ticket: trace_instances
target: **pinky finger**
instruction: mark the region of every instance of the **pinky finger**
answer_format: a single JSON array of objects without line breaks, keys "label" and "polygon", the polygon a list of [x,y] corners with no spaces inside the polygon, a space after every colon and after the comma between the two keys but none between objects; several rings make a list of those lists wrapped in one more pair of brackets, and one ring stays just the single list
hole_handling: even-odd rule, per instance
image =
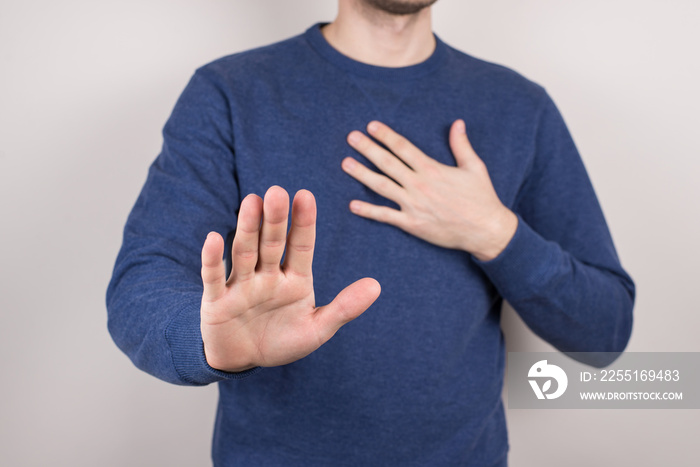
[{"label": "pinky finger", "polygon": [[370,203],[354,200],[349,205],[351,212],[359,216],[380,222],[398,227],[403,229],[405,214],[398,210],[384,206],[378,206]]},{"label": "pinky finger", "polygon": [[222,257],[223,257],[224,245],[223,238],[217,233],[211,232],[207,237],[202,249],[202,264],[201,275],[204,287],[203,298],[206,301],[215,301],[223,294],[226,288],[225,267]]}]

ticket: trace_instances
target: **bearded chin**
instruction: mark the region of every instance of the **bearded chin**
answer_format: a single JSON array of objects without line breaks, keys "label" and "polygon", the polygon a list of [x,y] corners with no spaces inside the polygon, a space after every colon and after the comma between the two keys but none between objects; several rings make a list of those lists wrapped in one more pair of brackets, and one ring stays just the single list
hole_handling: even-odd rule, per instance
[{"label": "bearded chin", "polygon": [[438,0],[424,0],[420,1],[400,0],[364,0],[365,3],[378,10],[394,15],[410,15],[415,14],[435,3]]}]

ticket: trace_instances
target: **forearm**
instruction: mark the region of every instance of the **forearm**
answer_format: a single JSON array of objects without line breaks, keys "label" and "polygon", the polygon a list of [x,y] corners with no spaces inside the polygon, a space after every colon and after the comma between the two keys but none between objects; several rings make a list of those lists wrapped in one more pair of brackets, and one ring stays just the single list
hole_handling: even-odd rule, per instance
[{"label": "forearm", "polygon": [[567,352],[620,352],[625,348],[631,332],[634,295],[634,283],[616,262],[610,261],[605,266],[586,263],[577,259],[554,242],[548,241],[542,237],[520,218],[517,230],[511,241],[500,255],[489,261],[477,261],[496,287],[503,298],[509,302],[533,331],[560,350]]},{"label": "forearm", "polygon": [[207,365],[204,356],[200,327],[201,279],[151,247],[137,246],[134,241],[126,237],[123,249],[117,261],[114,274],[107,293],[108,328],[116,344],[133,362],[140,369],[167,382],[184,385],[203,385],[229,377],[226,373],[218,372]]}]

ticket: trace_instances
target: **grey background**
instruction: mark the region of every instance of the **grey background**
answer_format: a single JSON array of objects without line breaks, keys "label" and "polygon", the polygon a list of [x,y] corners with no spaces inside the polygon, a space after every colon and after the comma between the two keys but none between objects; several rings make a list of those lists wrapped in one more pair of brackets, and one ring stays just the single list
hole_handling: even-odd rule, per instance
[{"label": "grey background", "polygon": [[[0,207],[2,215],[0,322],[1,377],[0,420],[0,465],[102,466],[207,465],[217,389],[172,387],[136,370],[111,342],[106,330],[104,292],[119,245],[123,224],[160,146],[160,130],[195,67],[226,54],[280,40],[299,33],[315,22],[335,18],[335,1],[140,0],[104,1],[0,0]],[[508,65],[547,87],[565,116],[596,187],[623,262],[637,282],[639,292],[631,351],[700,351],[696,335],[700,323],[696,302],[699,227],[698,144],[700,5],[694,0],[498,0],[480,1],[440,0],[435,8],[435,31],[448,43],[471,54]],[[572,410],[508,411],[512,466],[695,465],[700,421],[699,411]],[[550,350],[509,311],[504,320],[510,350]]]}]

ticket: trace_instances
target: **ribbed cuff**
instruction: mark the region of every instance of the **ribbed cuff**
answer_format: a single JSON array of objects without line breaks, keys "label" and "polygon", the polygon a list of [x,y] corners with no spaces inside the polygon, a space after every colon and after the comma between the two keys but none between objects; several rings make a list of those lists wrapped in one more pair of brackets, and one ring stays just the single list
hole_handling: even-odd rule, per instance
[{"label": "ribbed cuff", "polygon": [[165,337],[170,349],[174,366],[179,376],[185,384],[196,385],[205,385],[219,381],[241,379],[260,371],[260,367],[253,368],[239,373],[231,373],[218,370],[211,367],[206,360],[200,325],[200,306],[201,302],[197,300],[183,305],[165,329]]},{"label": "ribbed cuff", "polygon": [[556,269],[559,256],[561,252],[559,245],[545,239],[537,233],[518,215],[518,226],[512,239],[503,251],[494,259],[487,261],[483,261],[473,258],[476,264],[480,266],[498,290],[502,297],[509,301],[527,298],[537,295],[542,286],[543,282],[550,272]]}]

